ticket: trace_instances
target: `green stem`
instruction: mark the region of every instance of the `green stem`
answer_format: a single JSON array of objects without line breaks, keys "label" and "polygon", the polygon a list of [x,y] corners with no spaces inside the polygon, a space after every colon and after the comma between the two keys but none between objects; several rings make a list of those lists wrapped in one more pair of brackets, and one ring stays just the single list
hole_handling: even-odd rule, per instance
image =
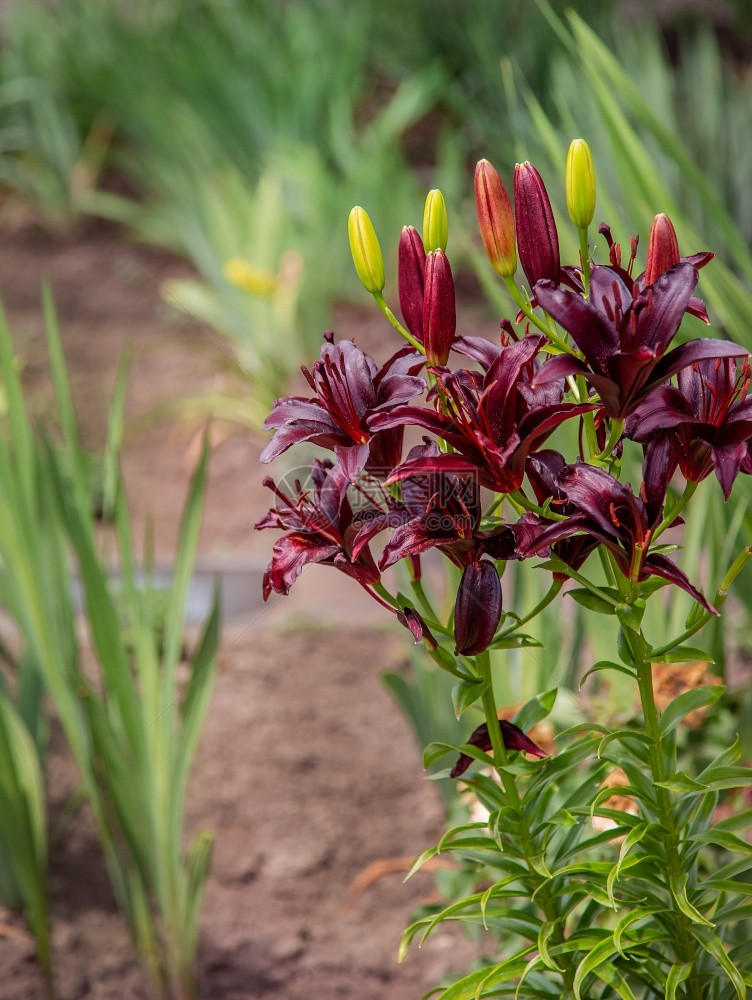
[{"label": "green stem", "polygon": [[425,348],[397,319],[388,306],[381,292],[376,293],[372,293],[375,301],[392,326],[417,350],[421,353],[425,355]]},{"label": "green stem", "polygon": [[[629,635],[629,630],[624,628],[623,633],[634,657],[646,731],[651,740],[649,756],[654,783],[660,823],[667,833],[664,843],[667,873],[672,882],[680,883],[683,875],[682,861],[679,852],[679,833],[677,829],[671,795],[665,788],[659,787],[658,783],[666,781],[667,777],[664,762],[664,755],[658,711],[654,696],[651,661],[635,654]],[[701,1000],[702,994],[695,967],[696,945],[690,930],[691,920],[676,907],[674,915],[677,934],[676,945],[681,961],[690,964],[691,968],[686,987],[688,1000]]]},{"label": "green stem", "polygon": [[567,519],[567,515],[559,515],[536,504],[531,501],[519,489],[508,495],[508,499],[517,506],[546,518],[557,521],[562,521]]},{"label": "green stem", "polygon": [[652,543],[672,524],[694,494],[699,484],[695,483],[687,482],[682,495],[670,512],[661,522],[655,530],[653,534]]},{"label": "green stem", "polygon": [[[539,884],[536,897],[547,921],[556,922],[556,928],[551,938],[552,944],[561,944],[564,940],[563,922],[557,910],[556,900],[543,883],[544,879],[531,864],[531,860],[539,853],[536,849],[514,775],[507,770],[508,759],[501,733],[494,694],[489,654],[487,650],[475,656],[477,675],[486,682],[482,700],[482,704],[494,758],[495,766],[509,805],[518,817],[518,829],[529,873]],[[562,999],[573,995],[574,967],[564,959],[561,971],[565,991],[562,995]]]},{"label": "green stem", "polygon": [[552,329],[550,325],[537,316],[518,288],[512,277],[505,277],[504,280],[511,296],[522,312],[550,341],[556,347],[564,353],[576,356],[576,352]]},{"label": "green stem", "polygon": [[567,565],[562,571],[566,571],[567,575],[598,597],[615,608],[619,602],[615,601],[612,597],[579,573]]},{"label": "green stem", "polygon": [[[598,452],[598,446],[593,411],[588,411],[583,414],[584,424],[588,448],[591,458],[594,458]],[[576,379],[577,395],[579,402],[583,404],[588,403],[588,387],[586,379],[583,375],[578,375]]]},{"label": "green stem", "polygon": [[546,608],[557,596],[563,585],[563,581],[554,581],[544,597],[539,602],[529,613],[522,618],[516,621],[513,626],[501,632],[497,638],[504,638],[532,620]]},{"label": "green stem", "polygon": [[588,229],[586,227],[578,229],[579,235],[580,257],[582,268],[582,272],[584,296],[587,300],[589,293],[590,265],[588,238]]},{"label": "green stem", "polygon": [[621,436],[624,422],[623,420],[612,419],[610,423],[610,431],[608,439],[604,448],[601,452],[594,457],[594,461],[598,463],[606,461],[612,453]]},{"label": "green stem", "polygon": [[[383,602],[399,612],[403,612],[403,606],[396,597],[389,592],[380,581],[372,584],[370,589],[367,587],[363,588],[373,596],[374,592]],[[440,624],[435,618],[435,613],[431,610],[422,616],[425,624],[430,631],[445,635],[453,635],[452,630]],[[426,598],[426,606],[430,607]]]},{"label": "green stem", "polygon": [[[717,611],[722,607],[726,600],[733,581],[752,557],[752,549],[746,546],[732,563],[714,597],[714,605]],[[699,631],[706,624],[715,617],[712,613],[706,611],[698,619],[682,633],[669,642],[653,650],[652,655],[656,658],[672,651]]]}]

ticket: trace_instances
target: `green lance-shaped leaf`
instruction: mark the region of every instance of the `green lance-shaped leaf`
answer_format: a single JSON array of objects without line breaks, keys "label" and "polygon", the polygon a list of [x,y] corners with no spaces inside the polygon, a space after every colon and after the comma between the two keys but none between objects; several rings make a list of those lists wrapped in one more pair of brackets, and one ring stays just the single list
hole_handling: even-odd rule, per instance
[{"label": "green lance-shaped leaf", "polygon": [[35,939],[40,962],[47,975],[50,965],[49,917],[47,887],[47,836],[43,779],[38,754],[32,738],[10,699],[0,691],[0,842],[8,853]]},{"label": "green lance-shaped leaf", "polygon": [[616,953],[616,947],[611,936],[595,946],[578,964],[573,983],[573,991],[575,1000],[582,1000],[582,989],[584,981],[591,972],[597,974],[596,970]]},{"label": "green lance-shaped leaf", "polygon": [[666,982],[665,1000],[676,1000],[676,993],[678,986],[688,978],[692,969],[691,963],[675,963],[669,971]]},{"label": "green lance-shaped leaf", "polygon": [[660,728],[663,736],[667,735],[690,713],[695,710],[713,705],[721,698],[725,691],[725,687],[721,684],[714,684],[685,691],[672,701],[663,712],[660,721]]},{"label": "green lance-shaped leaf", "polygon": [[703,916],[688,899],[686,889],[689,875],[686,873],[679,877],[670,876],[669,881],[672,894],[680,910],[691,920],[693,924],[702,925],[703,927],[712,928],[713,924]]},{"label": "green lance-shaped leaf", "polygon": [[544,719],[551,713],[557,698],[558,689],[554,688],[532,698],[519,709],[513,720],[514,724],[525,732]]},{"label": "green lance-shaped leaf", "polygon": [[747,990],[744,978],[727,953],[721,940],[713,930],[704,926],[693,924],[691,928],[691,933],[707,953],[712,956],[726,973],[736,992],[738,1000],[747,1000]]}]

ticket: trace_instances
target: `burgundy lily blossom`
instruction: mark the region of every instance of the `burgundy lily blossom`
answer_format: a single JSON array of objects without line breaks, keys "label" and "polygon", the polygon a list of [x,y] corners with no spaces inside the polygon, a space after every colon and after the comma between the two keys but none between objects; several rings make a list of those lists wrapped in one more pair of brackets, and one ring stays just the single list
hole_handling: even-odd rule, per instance
[{"label": "burgundy lily blossom", "polygon": [[727,358],[699,362],[681,371],[678,376],[678,388],[664,385],[643,402],[625,424],[625,433],[638,442],[647,443],[662,436],[668,440],[671,456],[666,472],[667,482],[678,463],[686,480],[696,484],[714,472],[727,500],[747,454],[749,441],[752,437],[752,399],[747,399],[750,382],[750,365],[747,357],[739,367],[734,360]]},{"label": "burgundy lily blossom", "polygon": [[695,339],[666,352],[679,327],[698,281],[697,269],[689,262],[677,264],[642,291],[636,281],[631,287],[613,267],[597,266],[592,269],[589,300],[548,280],[538,282],[535,287],[536,298],[541,307],[568,332],[584,356],[584,362],[570,355],[559,355],[543,365],[533,381],[538,385],[573,374],[583,374],[597,391],[608,416],[623,420],[655,389],[679,371],[696,362],[709,358],[738,357],[747,353],[741,348],[724,340]]},{"label": "burgundy lily blossom", "polygon": [[[499,725],[503,743],[506,749],[530,754],[538,758],[543,758],[548,755],[539,747],[518,727],[510,722],[500,719]],[[487,724],[483,723],[474,730],[466,743],[487,753],[492,750],[492,746]],[[473,762],[473,758],[466,754],[461,754],[450,774],[451,779],[458,777],[466,771]]]},{"label": "burgundy lily blossom", "polygon": [[[526,469],[529,481],[539,506],[549,502],[552,511],[561,515],[572,515],[577,511],[568,501],[559,484],[557,478],[567,464],[563,456],[558,452],[548,449],[544,449],[529,457]],[[576,534],[563,538],[552,545],[551,552],[572,569],[578,570],[599,544],[598,540],[587,534]],[[518,528],[518,535],[522,546],[526,538],[534,537],[552,523],[536,514],[525,514],[521,520],[525,522],[526,534],[522,535]],[[563,581],[567,579],[567,574],[554,572],[553,576],[555,580]]]},{"label": "burgundy lily blossom", "polygon": [[[494,559],[519,559],[518,539],[526,529],[524,525],[501,525],[481,531],[481,508],[479,490],[474,480],[441,473],[431,473],[410,478],[402,481],[402,503],[385,512],[376,513],[364,524],[352,549],[356,555],[362,546],[386,527],[395,527],[393,536],[385,548],[379,565],[382,570],[407,557],[415,558],[431,548],[437,548],[463,570],[455,605],[455,628],[456,652],[465,655],[475,655],[487,648],[493,639],[501,618],[502,594],[498,570],[485,554]],[[436,444],[427,439],[424,445],[412,448],[407,461],[431,460],[441,454]]]},{"label": "burgundy lily blossom", "polygon": [[[379,565],[382,570],[407,557],[417,558],[429,548],[438,548],[456,565],[464,568],[455,601],[454,625],[456,654],[474,656],[488,648],[498,628],[502,611],[502,592],[500,578],[492,559],[520,559],[520,541],[531,539],[539,527],[529,525],[526,517],[511,525],[502,524],[481,531],[481,506],[478,486],[474,479],[435,472],[402,480],[402,503],[387,512],[377,514],[364,526],[355,543],[354,552],[385,527],[395,527],[393,536],[385,548]],[[412,448],[407,458],[409,462],[429,461],[441,454],[436,444],[426,439],[425,445]]]},{"label": "burgundy lily blossom", "polygon": [[642,582],[655,574],[686,591],[708,611],[718,613],[691,583],[683,572],[664,554],[648,551],[655,526],[644,501],[633,493],[629,485],[620,483],[604,470],[579,461],[573,465],[565,466],[556,478],[558,487],[576,512],[566,520],[556,522],[543,530],[526,548],[525,555],[539,554],[553,544],[578,533],[585,533],[600,541],[612,554],[620,570],[628,580]]},{"label": "burgundy lily blossom", "polygon": [[295,483],[297,495],[295,499],[288,496],[267,476],[263,484],[273,491],[281,502],[256,523],[255,529],[275,528],[288,532],[274,543],[272,559],[263,577],[263,596],[266,601],[272,591],[286,595],[307,563],[324,563],[333,565],[355,579],[366,588],[379,580],[380,574],[367,546],[361,546],[357,555],[353,555],[352,546],[357,532],[352,509],[347,496],[349,480],[341,466],[332,467],[332,462],[316,459],[310,472],[314,490],[302,490],[300,483]]},{"label": "burgundy lily blossom", "polygon": [[[371,512],[367,518],[360,517],[362,525],[354,545],[354,553],[387,527],[395,529],[378,563],[383,570],[410,556],[415,557],[432,548],[439,548],[457,567],[464,567],[486,554],[495,559],[518,559],[516,540],[517,525],[501,525],[481,531],[481,506],[478,486],[474,480],[445,473],[428,473],[415,475],[402,481],[402,502],[395,504],[388,511]],[[407,462],[429,462],[441,454],[435,443],[425,438],[425,443],[410,450]]]},{"label": "burgundy lily blossom", "polygon": [[509,493],[519,488],[524,477],[526,459],[564,420],[596,408],[595,404],[561,403],[562,387],[547,384],[537,387],[530,383],[535,372],[534,360],[544,340],[541,335],[528,334],[525,338],[504,348],[485,374],[463,370],[452,372],[441,369],[435,370],[436,386],[433,395],[436,410],[411,406],[399,406],[374,418],[372,426],[381,430],[407,423],[421,426],[453,446],[454,452],[408,460],[393,471],[387,480],[388,484],[431,472],[444,472],[476,477],[478,483],[497,492]]},{"label": "burgundy lily blossom", "polygon": [[275,429],[275,434],[260,456],[261,462],[268,463],[296,443],[307,441],[333,450],[349,479],[354,480],[365,467],[384,467],[385,460],[393,456],[396,462],[400,453],[402,437],[398,428],[384,440],[375,440],[374,419],[383,412],[408,401],[424,389],[425,381],[417,375],[424,363],[422,356],[408,347],[402,348],[380,368],[373,359],[350,341],[327,342],[322,346],[320,360],[314,363],[311,371],[301,368],[316,396],[310,398],[290,396],[277,399],[263,429]]}]

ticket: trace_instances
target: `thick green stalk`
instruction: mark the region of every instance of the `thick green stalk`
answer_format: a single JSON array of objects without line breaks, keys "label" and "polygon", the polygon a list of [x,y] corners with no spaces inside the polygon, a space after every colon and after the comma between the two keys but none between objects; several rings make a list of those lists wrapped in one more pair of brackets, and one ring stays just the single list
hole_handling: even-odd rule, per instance
[{"label": "thick green stalk", "polygon": [[[559,944],[564,942],[564,932],[563,923],[557,911],[556,901],[542,884],[543,878],[530,863],[537,853],[514,775],[507,770],[506,765],[508,760],[500,729],[492,681],[490,659],[488,651],[484,651],[475,657],[478,675],[487,683],[481,699],[497,771],[510,807],[517,813],[522,845],[529,872],[542,883],[537,893],[537,899],[547,921],[556,922],[556,929],[551,938],[552,944]],[[573,995],[574,966],[565,962],[561,971],[564,989],[562,999]]]},{"label": "thick green stalk", "polygon": [[584,292],[584,296],[587,300],[589,293],[590,265],[590,260],[588,238],[588,227],[578,229],[580,253],[580,258],[582,269],[582,275]]},{"label": "thick green stalk", "polygon": [[[654,696],[651,661],[634,654],[634,649],[625,629],[624,633],[634,657],[646,731],[651,740],[649,755],[651,770],[654,781],[660,822],[667,834],[664,844],[667,870],[671,882],[681,883],[683,869],[678,847],[679,837],[670,792],[658,785],[669,777],[666,773],[659,716]],[[690,930],[691,920],[676,907],[675,912],[676,942],[680,960],[692,966],[686,986],[688,1000],[702,1000],[702,993],[695,966],[696,944]]]},{"label": "thick green stalk", "polygon": [[381,310],[390,323],[411,346],[421,353],[425,355],[425,348],[399,321],[388,306],[382,293],[372,293],[374,299]]},{"label": "thick green stalk", "polygon": [[553,329],[536,314],[520,292],[512,277],[508,277],[504,279],[511,296],[521,311],[550,341],[556,347],[562,352],[572,355],[577,353]]}]

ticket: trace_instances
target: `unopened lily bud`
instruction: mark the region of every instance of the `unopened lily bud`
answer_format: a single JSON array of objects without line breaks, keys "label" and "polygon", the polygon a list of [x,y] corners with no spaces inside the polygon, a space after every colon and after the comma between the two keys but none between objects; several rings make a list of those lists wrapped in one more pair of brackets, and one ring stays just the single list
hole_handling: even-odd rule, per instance
[{"label": "unopened lily bud", "polygon": [[592,156],[588,144],[582,139],[575,139],[570,143],[566,165],[566,201],[570,218],[577,229],[586,229],[590,224],[594,215],[596,196],[596,188]]},{"label": "unopened lily bud", "polygon": [[426,257],[423,320],[423,340],[426,351],[426,359],[429,366],[442,366],[446,364],[456,330],[456,316],[454,282],[448,259],[442,249],[430,252]]},{"label": "unopened lily bud", "polygon": [[420,235],[414,227],[404,227],[400,237],[398,253],[398,283],[400,306],[405,323],[408,329],[417,340],[423,343],[423,324],[424,290],[426,255]]},{"label": "unopened lily bud", "polygon": [[379,242],[369,216],[361,206],[355,206],[350,213],[348,221],[348,233],[351,251],[356,271],[361,282],[365,289],[372,294],[382,293],[385,285],[385,277],[383,259]]},{"label": "unopened lily bud", "polygon": [[550,203],[544,183],[537,169],[528,162],[515,165],[514,186],[517,244],[521,265],[531,288],[541,279],[548,279],[559,285],[560,262],[558,235]]},{"label": "unopened lily bud", "polygon": [[480,231],[486,253],[493,267],[501,277],[511,277],[515,274],[517,266],[517,257],[514,215],[508,194],[499,174],[488,160],[483,159],[478,162],[475,171],[475,190],[476,208]]},{"label": "unopened lily bud", "polygon": [[655,215],[650,231],[645,272],[645,286],[650,285],[654,282],[680,261],[678,242],[674,228],[668,216],[664,214]]},{"label": "unopened lily bud", "polygon": [[495,565],[488,560],[483,559],[465,566],[457,594],[455,607],[454,630],[457,654],[472,656],[484,651],[490,645],[500,621],[502,608],[502,596],[501,583]]},{"label": "unopened lily bud", "polygon": [[444,196],[439,189],[432,189],[428,194],[425,202],[423,220],[423,243],[427,253],[437,249],[446,250],[448,238],[448,218]]}]

